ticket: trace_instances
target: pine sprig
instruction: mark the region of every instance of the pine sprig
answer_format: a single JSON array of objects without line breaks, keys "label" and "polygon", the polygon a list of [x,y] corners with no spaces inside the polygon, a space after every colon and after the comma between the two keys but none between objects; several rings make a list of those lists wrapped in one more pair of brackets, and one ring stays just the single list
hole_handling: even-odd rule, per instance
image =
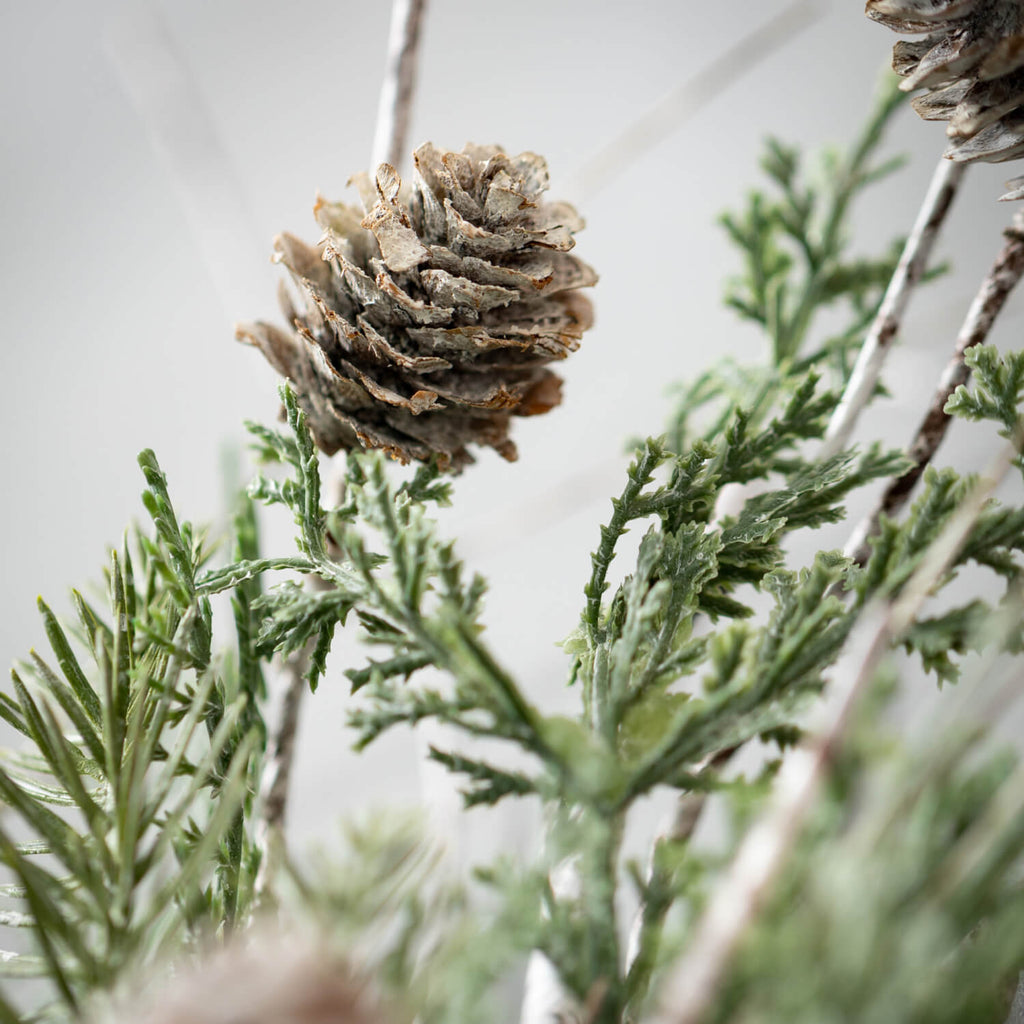
[{"label": "pine sprig", "polygon": [[[140,459],[149,486],[142,499],[153,520],[153,536],[138,535],[137,551],[113,552],[108,573],[108,613],[105,617],[75,594],[81,629],[77,641],[42,600],[39,607],[57,668],[38,654],[12,673],[13,695],[0,698],[3,717],[28,740],[32,752],[0,751],[0,794],[13,820],[0,825],[0,856],[18,884],[10,895],[23,909],[5,914],[4,923],[34,929],[39,955],[7,955],[0,963],[0,976],[11,979],[37,973],[53,983],[51,1015],[78,1014],[95,992],[115,987],[124,973],[175,948],[201,915],[203,927],[213,916],[230,927],[240,913],[246,843],[244,817],[254,765],[259,759],[263,723],[255,703],[260,695],[257,669],[217,668],[210,653],[212,610],[195,582],[207,552],[190,525],[178,522],[156,459],[147,451]],[[48,810],[48,805],[75,811],[73,818]],[[27,834],[34,839],[18,842],[11,836]]]},{"label": "pine sprig", "polygon": [[[725,302],[742,317],[764,329],[772,356],[764,365],[740,366],[729,363],[703,372],[694,383],[682,389],[668,431],[672,451],[683,451],[696,437],[716,438],[738,408],[747,409],[756,427],[776,404],[776,394],[811,371],[829,375],[830,387],[840,388],[847,382],[856,352],[880,305],[884,290],[898,262],[902,242],[894,239],[881,256],[859,256],[849,253],[849,224],[852,210],[863,193],[902,166],[901,158],[876,160],[886,130],[902,103],[895,76],[886,80],[859,138],[846,152],[824,152],[809,172],[798,149],[770,138],[761,164],[772,190],[753,190],[744,210],[722,215],[721,224],[743,257],[743,271],[728,287]],[[846,322],[837,333],[822,339],[814,336],[821,311],[839,306]],[[714,414],[704,430],[694,431],[693,422],[710,411]],[[937,266],[923,276],[930,280],[945,271]]]},{"label": "pine sprig", "polygon": [[469,787],[462,790],[465,806],[469,808],[480,805],[492,806],[507,796],[527,796],[538,792],[538,783],[525,773],[507,771],[481,760],[431,746],[429,754],[431,759],[442,765],[454,774],[467,776]]},{"label": "pine sprig", "polygon": [[774,365],[781,366],[801,352],[814,315],[826,306],[846,297],[857,311],[867,292],[877,292],[877,302],[898,258],[898,251],[881,261],[845,260],[846,241],[842,234],[849,206],[862,190],[897,169],[902,161],[893,160],[871,167],[887,123],[903,102],[894,78],[886,82],[885,89],[863,132],[847,155],[826,154],[822,187],[803,182],[798,151],[771,140],[762,166],[781,194],[773,201],[759,191],[752,194],[744,214],[723,216],[722,224],[745,256],[745,275],[728,293],[726,303],[763,327],[771,340]]},{"label": "pine sprig", "polygon": [[1020,404],[1024,391],[1024,352],[1012,352],[1002,355],[992,345],[976,345],[964,354],[964,362],[973,374],[973,385],[959,385],[946,404],[945,413],[974,421],[989,420],[1002,424],[1001,436],[1011,437],[1020,431]]}]

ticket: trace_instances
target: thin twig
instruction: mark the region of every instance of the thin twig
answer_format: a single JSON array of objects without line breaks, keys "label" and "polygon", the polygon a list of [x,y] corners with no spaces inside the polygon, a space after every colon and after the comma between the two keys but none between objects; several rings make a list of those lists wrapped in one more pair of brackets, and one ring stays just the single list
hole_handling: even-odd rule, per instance
[{"label": "thin twig", "polygon": [[[260,864],[254,884],[256,900],[269,893],[277,870],[287,858],[285,828],[291,776],[296,748],[302,694],[306,690],[311,657],[317,641],[314,637],[307,645],[287,658],[282,666],[285,685],[277,728],[272,740],[261,780],[258,817],[255,828],[255,842],[261,853]],[[345,481],[343,460],[330,463],[324,489],[330,507],[337,507],[343,503]],[[327,589],[330,585],[317,576],[309,576],[305,584],[314,589]],[[329,535],[326,547],[331,558],[338,558],[339,551]]]},{"label": "thin twig", "polygon": [[[660,845],[667,842],[682,843],[690,840],[701,820],[710,794],[710,790],[694,790],[679,794],[666,826],[660,829],[653,842],[645,874],[645,883],[648,888],[654,883],[657,867],[657,854]],[[627,971],[633,970],[638,957],[643,951],[643,933],[651,924],[646,906],[642,905],[636,912],[628,938],[626,960]],[[740,749],[738,744],[723,749],[710,756],[700,769],[701,773],[720,770],[726,766]]]},{"label": "thin twig", "polygon": [[[284,830],[291,772],[295,753],[299,714],[312,648],[308,645],[286,662],[287,683],[279,722],[261,784],[261,815],[256,827],[256,840],[263,856],[254,886],[258,896],[266,892],[285,852]],[[386,68],[381,93],[373,147],[372,167],[387,162],[398,168],[405,150],[415,81],[416,58],[427,0],[395,0],[393,7]],[[327,486],[340,504],[343,479],[337,468]],[[318,582],[315,578],[309,582],[315,587]]]},{"label": "thin twig", "polygon": [[928,410],[907,453],[914,465],[890,484],[873,511],[862,520],[847,543],[846,552],[862,565],[869,555],[867,540],[876,532],[881,515],[893,516],[903,508],[918,480],[944,440],[951,418],[945,411],[946,403],[957,387],[969,380],[970,372],[963,357],[969,349],[985,340],[1011,292],[1024,273],[1024,210],[1018,210],[1004,233],[1007,240],[983,282],[969,310],[959,334],[953,355],[942,375]]},{"label": "thin twig", "polygon": [[917,218],[874,320],[870,328],[842,397],[830,421],[819,455],[821,459],[828,459],[847,446],[859,415],[872,398],[885,360],[897,334],[912,291],[925,272],[935,240],[955,197],[967,165],[942,158],[936,168]]},{"label": "thin twig", "polygon": [[690,949],[674,969],[665,987],[661,1008],[652,1024],[697,1024],[708,1011],[739,942],[756,917],[765,894],[798,837],[830,762],[850,723],[858,699],[867,688],[890,645],[908,628],[960,549],[987,502],[1012,465],[1019,451],[1018,438],[1006,446],[987,475],[971,492],[931,547],[926,557],[897,600],[889,604],[877,603],[866,609],[850,637],[824,703],[819,706],[820,723],[805,742],[787,758],[779,774],[771,806],[744,838],[727,875],[717,887],[694,933]]},{"label": "thin twig", "polygon": [[[660,829],[652,844],[644,879],[645,885],[649,890],[656,877],[658,850],[664,844],[670,842],[683,843],[690,839],[701,817],[709,794],[703,791],[692,791],[681,794],[676,800],[667,825]],[[627,942],[626,961],[627,972],[632,971],[643,949],[644,932],[649,926],[650,915],[648,902],[644,900],[634,916]]]},{"label": "thin twig", "polygon": [[826,7],[817,0],[795,0],[777,15],[742,37],[694,76],[670,91],[611,140],[573,175],[571,193],[579,203],[601,191],[641,155],[661,142],[668,134],[727,88],[733,85],[774,52],[792,40],[795,34],[808,28],[826,13]]},{"label": "thin twig", "polygon": [[386,68],[380,95],[375,133],[372,150],[371,168],[375,169],[382,163],[388,163],[399,170],[406,151],[407,141],[415,83],[418,49],[427,0],[394,0],[389,38]]},{"label": "thin twig", "polygon": [[273,738],[261,781],[260,792],[260,816],[256,827],[255,842],[261,854],[260,864],[254,884],[254,890],[257,900],[267,892],[285,854],[284,832],[290,779],[293,764],[302,695],[307,686],[306,677],[312,645],[308,645],[288,659],[285,664],[287,683],[283,698],[277,731]]}]

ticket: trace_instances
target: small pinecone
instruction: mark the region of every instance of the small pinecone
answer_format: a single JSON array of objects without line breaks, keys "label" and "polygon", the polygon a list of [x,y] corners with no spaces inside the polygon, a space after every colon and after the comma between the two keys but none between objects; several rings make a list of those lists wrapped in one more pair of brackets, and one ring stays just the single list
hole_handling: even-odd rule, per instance
[{"label": "small pinecone", "polygon": [[1024,4],[1019,0],[867,0],[866,15],[900,33],[926,34],[924,38],[896,43],[893,53],[893,68],[906,79],[902,87],[908,91],[922,87],[927,91],[913,101],[914,110],[925,120],[949,120],[946,156],[956,161],[1002,162],[1024,156]]},{"label": "small pinecone", "polygon": [[366,980],[349,967],[300,937],[261,935],[247,947],[237,942],[204,958],[201,964],[180,971],[162,981],[149,978],[136,994],[125,993],[109,1006],[99,1007],[88,1019],[91,1024],[286,1024],[391,1024],[404,1018],[383,1007]]},{"label": "small pinecone", "polygon": [[287,234],[275,240],[276,259],[286,265],[303,299],[298,309],[285,291],[281,303],[292,330],[261,322],[238,327],[237,338],[258,347],[278,372],[292,380],[318,446],[330,455],[342,448],[378,447],[399,460],[438,458],[442,466],[456,471],[473,460],[468,444],[491,446],[509,461],[517,457],[509,435],[510,417],[545,413],[560,402],[560,380],[546,365],[569,355],[592,322],[592,305],[578,290],[597,281],[592,269],[569,252],[584,222],[570,205],[540,200],[548,184],[547,164],[534,153],[507,156],[500,148],[468,145],[461,153],[439,150],[427,143],[414,152],[416,173],[411,188],[404,188],[393,166],[381,164],[373,186],[366,175],[354,177],[365,211],[319,198],[313,211],[324,235],[314,248]]}]

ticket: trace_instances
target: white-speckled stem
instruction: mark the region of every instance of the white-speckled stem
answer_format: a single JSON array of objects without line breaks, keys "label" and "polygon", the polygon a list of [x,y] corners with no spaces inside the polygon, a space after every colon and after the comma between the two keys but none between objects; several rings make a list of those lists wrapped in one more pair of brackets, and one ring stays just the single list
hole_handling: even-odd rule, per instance
[{"label": "white-speckled stem", "polygon": [[954,198],[967,166],[941,158],[936,169],[915,223],[876,316],[866,337],[843,395],[830,421],[819,455],[822,459],[829,458],[847,446],[860,414],[872,398],[886,358],[897,335],[913,289],[924,274],[936,239]]},{"label": "white-speckled stem", "polygon": [[261,853],[260,864],[254,884],[257,900],[268,893],[277,870],[285,857],[285,823],[291,773],[294,757],[302,696],[307,684],[306,680],[310,651],[308,647],[290,656],[285,665],[286,688],[283,697],[277,730],[270,743],[269,756],[264,768],[260,789],[260,816],[256,826],[255,841]]},{"label": "white-speckled stem", "polygon": [[951,418],[945,411],[945,405],[957,387],[969,380],[970,370],[965,361],[965,352],[986,339],[1009,296],[1024,274],[1024,209],[1018,209],[1004,233],[1006,241],[975,296],[958,335],[953,353],[941,376],[930,404],[907,451],[913,464],[908,470],[889,484],[873,510],[857,525],[844,551],[862,565],[869,555],[868,539],[876,532],[881,515],[894,516],[903,508],[924,471],[933,459],[947,433]]},{"label": "white-speckled stem", "polygon": [[425,16],[426,0],[394,0],[385,73],[380,95],[376,127],[372,150],[371,168],[375,169],[382,163],[389,163],[399,171],[406,151],[412,103],[415,85],[418,50],[422,25]]}]

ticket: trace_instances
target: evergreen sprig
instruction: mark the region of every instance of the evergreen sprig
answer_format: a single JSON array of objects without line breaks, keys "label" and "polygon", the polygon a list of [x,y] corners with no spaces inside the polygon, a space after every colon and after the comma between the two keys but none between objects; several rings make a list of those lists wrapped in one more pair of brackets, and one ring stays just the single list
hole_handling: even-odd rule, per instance
[{"label": "evergreen sprig", "polygon": [[762,326],[770,339],[774,364],[780,366],[796,359],[803,348],[814,317],[821,309],[845,299],[853,315],[852,329],[808,356],[812,362],[845,357],[851,339],[864,330],[899,258],[898,244],[879,259],[850,259],[846,252],[848,241],[844,236],[849,207],[863,190],[897,169],[904,162],[899,157],[871,166],[888,122],[903,103],[895,76],[887,77],[878,104],[848,153],[825,153],[819,183],[805,181],[799,151],[772,138],[769,142],[761,165],[778,194],[773,200],[761,191],[752,192],[744,213],[722,215],[721,224],[744,255],[744,275],[731,286],[725,301],[742,316]]},{"label": "evergreen sprig", "polygon": [[1024,352],[1011,352],[1003,355],[992,345],[975,345],[964,354],[964,362],[973,374],[972,386],[960,385],[947,402],[944,410],[949,414],[975,421],[990,420],[1002,425],[1001,436],[1012,437],[1020,433],[1021,421],[1020,405],[1024,390]]},{"label": "evergreen sprig", "polygon": [[[856,141],[847,151],[826,151],[808,166],[797,147],[769,138],[761,164],[771,187],[750,192],[745,210],[723,214],[721,224],[742,255],[743,272],[729,283],[725,302],[743,318],[764,330],[771,356],[762,364],[740,365],[729,359],[700,373],[693,382],[678,386],[678,400],[667,433],[671,450],[682,451],[697,437],[718,437],[738,407],[747,409],[757,425],[776,404],[775,395],[811,370],[828,378],[830,388],[843,387],[850,375],[852,364],[899,259],[902,241],[895,238],[883,254],[864,256],[850,253],[850,221],[853,208],[863,194],[902,166],[902,157],[877,158],[887,129],[902,107],[897,77],[887,75],[875,106]],[[823,334],[818,325],[825,310],[838,310],[843,318],[837,333]],[[945,273],[944,265],[925,270],[925,282]],[[698,419],[709,420],[702,430],[694,425]]]},{"label": "evergreen sprig", "polygon": [[[153,534],[137,533],[134,556],[127,545],[111,555],[105,615],[75,592],[78,629],[70,632],[41,599],[39,605],[56,668],[38,654],[12,672],[14,696],[0,695],[0,716],[26,738],[30,749],[0,751],[0,795],[11,816],[0,827],[0,857],[17,882],[4,893],[25,910],[6,913],[3,923],[31,927],[37,941],[37,954],[6,953],[0,960],[0,977],[45,976],[54,985],[48,1017],[80,1013],[94,994],[112,989],[127,970],[176,951],[188,934],[216,923],[230,930],[243,912],[255,862],[246,827],[251,785],[265,733],[256,702],[262,689],[259,673],[241,654],[233,665],[211,655],[212,609],[197,583],[207,551],[191,525],[178,522],[155,456],[147,451],[139,457],[148,485],[142,500],[153,521]],[[249,620],[241,603],[236,610],[240,651],[246,650]],[[0,1004],[8,1020],[18,1016],[6,998]],[[253,538],[242,530],[238,546],[251,549]]]},{"label": "evergreen sprig", "polygon": [[[837,760],[826,797],[757,925],[749,933],[708,1020],[797,1021],[886,1019],[913,1022],[1004,1021],[1024,950],[1020,851],[1024,833],[1024,777],[1013,755],[985,750],[979,727],[929,729],[927,749],[909,747],[879,733],[886,701],[875,695]],[[814,963],[814,970],[791,970],[806,957]]]}]

